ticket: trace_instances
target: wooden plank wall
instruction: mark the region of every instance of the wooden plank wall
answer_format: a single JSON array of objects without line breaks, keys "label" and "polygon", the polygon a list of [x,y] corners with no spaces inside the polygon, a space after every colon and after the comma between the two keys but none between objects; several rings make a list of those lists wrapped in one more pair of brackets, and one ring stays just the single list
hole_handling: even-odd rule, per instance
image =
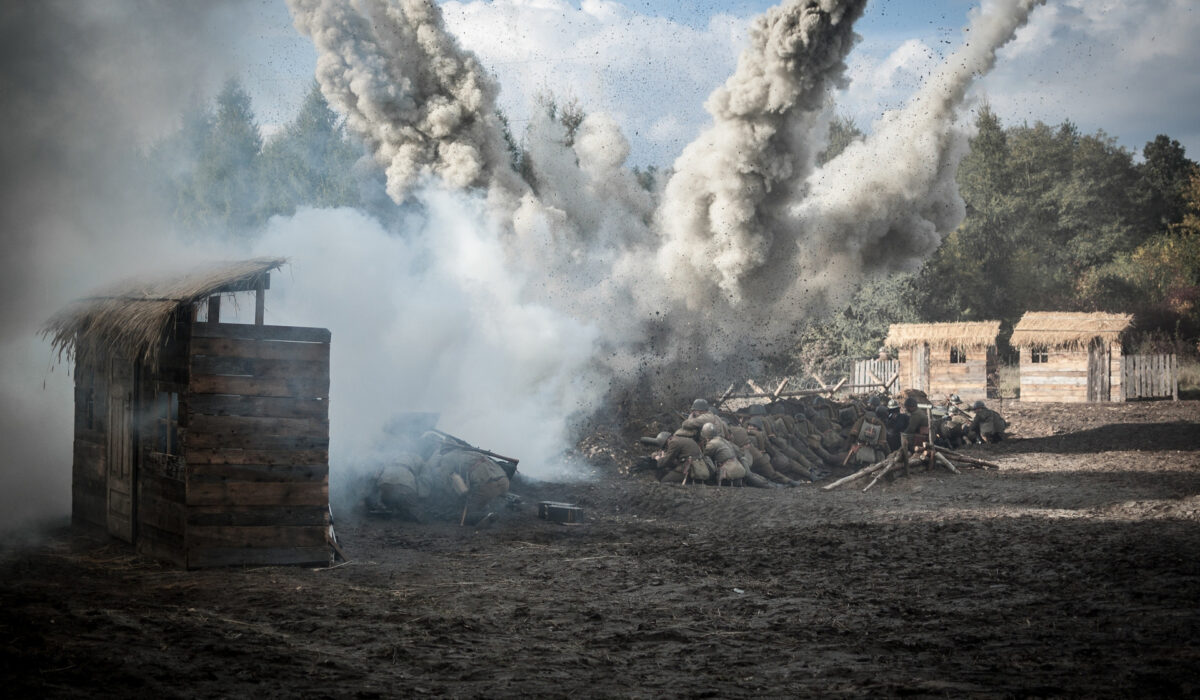
[{"label": "wooden plank wall", "polygon": [[95,364],[77,365],[75,369],[74,408],[74,432],[72,474],[72,521],[74,525],[107,529],[107,478],[107,416],[108,396],[105,372],[97,368],[105,364],[99,358]]},{"label": "wooden plank wall", "polygon": [[141,438],[137,483],[137,549],[141,553],[182,566],[186,564],[185,535],[186,530],[185,465],[180,447],[172,445],[171,454],[159,452],[156,437],[158,429],[157,396],[161,393],[176,393],[182,398],[188,383],[188,346],[190,341],[191,319],[182,312],[160,348],[158,366],[147,370],[147,378],[141,382]]},{"label": "wooden plank wall", "polygon": [[1020,348],[1020,400],[1032,402],[1087,402],[1088,374],[1088,350],[1084,348],[1079,350],[1049,349],[1046,363],[1032,363],[1031,348]]},{"label": "wooden plank wall", "polygon": [[1161,354],[1159,355],[1131,355],[1124,358],[1123,382],[1125,389],[1125,395],[1127,399],[1150,398],[1167,398],[1178,399],[1178,370],[1177,359],[1174,354]]},{"label": "wooden plank wall", "polygon": [[200,323],[193,325],[190,355],[190,382],[183,411],[187,418],[183,441],[186,459],[187,563],[189,567],[255,564],[329,563],[326,535],[328,520],[328,402],[330,333],[327,329]]},{"label": "wooden plank wall", "polygon": [[963,363],[950,363],[950,350],[930,349],[930,387],[927,393],[932,400],[940,400],[951,394],[958,394],[963,401],[970,402],[987,399],[988,354],[985,348],[967,350],[967,361]]}]

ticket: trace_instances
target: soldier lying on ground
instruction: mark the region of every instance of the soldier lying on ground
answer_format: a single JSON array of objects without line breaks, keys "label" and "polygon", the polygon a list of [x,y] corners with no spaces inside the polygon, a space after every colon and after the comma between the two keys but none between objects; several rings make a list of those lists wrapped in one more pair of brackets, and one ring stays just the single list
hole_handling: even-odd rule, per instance
[{"label": "soldier lying on ground", "polygon": [[367,510],[419,521],[429,517],[475,523],[489,516],[492,502],[508,493],[510,481],[516,470],[515,461],[498,461],[482,451],[454,438],[448,438],[435,431],[426,431],[417,442],[416,453],[403,453],[379,471],[365,500]]}]

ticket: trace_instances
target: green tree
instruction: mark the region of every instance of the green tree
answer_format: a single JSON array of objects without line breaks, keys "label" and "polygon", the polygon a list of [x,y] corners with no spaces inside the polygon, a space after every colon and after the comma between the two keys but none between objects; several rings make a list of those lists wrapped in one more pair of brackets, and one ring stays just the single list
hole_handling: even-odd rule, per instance
[{"label": "green tree", "polygon": [[1142,153],[1144,161],[1138,168],[1140,176],[1139,194],[1143,199],[1157,229],[1164,229],[1180,221],[1187,207],[1184,197],[1184,192],[1188,185],[1189,178],[1197,164],[1187,158],[1184,147],[1176,140],[1161,134],[1144,146]]},{"label": "green tree", "polygon": [[262,140],[251,106],[250,98],[237,80],[230,78],[217,96],[215,110],[200,148],[190,181],[184,189],[181,217],[186,223],[199,227],[224,227],[231,231],[245,231],[264,221],[260,183],[260,160]]},{"label": "green tree", "polygon": [[348,139],[337,118],[314,81],[296,117],[270,140],[263,150],[262,163],[264,190],[263,213],[267,216],[278,214],[291,215],[301,205],[321,207],[355,206],[359,204],[359,191],[352,170],[362,151]]}]

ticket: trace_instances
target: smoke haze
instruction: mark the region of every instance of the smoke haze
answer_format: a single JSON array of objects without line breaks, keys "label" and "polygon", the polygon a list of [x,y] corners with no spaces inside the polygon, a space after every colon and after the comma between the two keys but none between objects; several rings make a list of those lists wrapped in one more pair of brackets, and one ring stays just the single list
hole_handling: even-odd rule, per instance
[{"label": "smoke haze", "polygon": [[210,48],[243,3],[131,3],[122,9],[54,2],[3,9],[5,113],[17,136],[5,142],[4,224],[12,240],[4,263],[0,389],[9,412],[3,428],[9,454],[4,469],[6,525],[40,512],[67,512],[71,458],[71,385],[64,366],[50,372],[48,348],[32,339],[40,322],[62,305],[107,281],[155,268],[159,262],[285,254],[292,264],[274,279],[267,307],[271,322],[331,328],[331,461],[334,478],[372,456],[381,427],[398,411],[439,411],[443,427],[481,446],[521,458],[523,472],[563,478],[559,453],[572,442],[575,420],[602,411],[606,392],[638,380],[684,392],[726,382],[721,362],[753,360],[762,349],[785,342],[797,320],[875,272],[916,266],[963,217],[953,177],[966,146],[957,118],[970,82],[987,69],[1037,1],[1001,0],[974,19],[967,44],[906,108],[884,118],[871,135],[820,169],[815,165],[865,0],[789,0],[756,20],[736,71],[705,103],[713,122],[680,156],[658,206],[626,166],[630,146],[613,116],[591,112],[573,135],[543,114],[524,131],[533,186],[512,171],[495,108],[499,86],[446,30],[437,4],[420,0],[288,0],[296,25],[318,48],[317,77],[323,93],[387,174],[387,192],[404,213],[395,224],[352,210],[309,210],[271,221],[249,250],[206,243],[202,252],[179,243],[131,157],[147,137],[165,132],[199,84],[214,85],[234,68],[215,62]]}]

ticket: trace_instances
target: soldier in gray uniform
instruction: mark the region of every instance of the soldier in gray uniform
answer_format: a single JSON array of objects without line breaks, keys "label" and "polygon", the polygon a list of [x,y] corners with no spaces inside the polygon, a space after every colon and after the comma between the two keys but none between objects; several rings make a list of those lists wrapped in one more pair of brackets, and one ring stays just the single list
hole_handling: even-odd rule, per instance
[{"label": "soldier in gray uniform", "polygon": [[428,512],[436,517],[448,519],[461,516],[463,522],[474,522],[488,515],[488,507],[491,502],[507,493],[510,485],[509,475],[499,464],[477,451],[460,448],[447,443],[442,450],[427,462],[424,472],[429,491]]},{"label": "soldier in gray uniform", "polygon": [[1007,424],[1001,415],[995,411],[988,409],[983,401],[979,399],[974,405],[975,416],[971,424],[971,430],[972,434],[985,442],[992,443],[997,442],[1003,439]]}]

